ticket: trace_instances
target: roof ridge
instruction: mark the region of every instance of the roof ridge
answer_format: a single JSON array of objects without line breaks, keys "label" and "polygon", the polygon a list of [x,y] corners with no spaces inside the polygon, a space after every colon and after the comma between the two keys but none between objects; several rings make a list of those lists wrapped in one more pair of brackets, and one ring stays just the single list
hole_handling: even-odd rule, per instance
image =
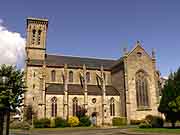
[{"label": "roof ridge", "polygon": [[49,55],[54,56],[55,56],[59,57],[57,56],[62,57],[68,57],[77,58],[88,59],[92,59],[105,60],[113,61],[117,61],[118,59],[104,58],[93,57],[85,56],[78,56],[70,55],[66,55],[62,54],[64,55],[52,54],[47,54],[47,55],[51,56]]}]

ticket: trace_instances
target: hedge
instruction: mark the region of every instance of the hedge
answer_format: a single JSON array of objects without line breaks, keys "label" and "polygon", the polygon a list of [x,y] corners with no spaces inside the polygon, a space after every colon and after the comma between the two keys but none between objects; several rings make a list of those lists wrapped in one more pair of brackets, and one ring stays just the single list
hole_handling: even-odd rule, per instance
[{"label": "hedge", "polygon": [[12,121],[14,122],[10,123],[10,128],[13,129],[30,129],[31,127],[31,126],[28,122],[24,121]]},{"label": "hedge", "polygon": [[115,126],[127,125],[127,119],[123,117],[114,117],[112,120],[112,125]]},{"label": "hedge", "polygon": [[34,127],[37,128],[49,128],[50,126],[50,119],[46,118],[41,118],[43,119],[38,119],[34,120]]},{"label": "hedge", "polygon": [[89,117],[88,116],[84,116],[80,118],[80,122],[79,126],[82,126],[87,127],[91,125],[91,121]]},{"label": "hedge", "polygon": [[68,125],[67,121],[64,119],[60,117],[57,117],[54,119],[55,123],[55,127],[63,127],[61,128],[66,127],[68,126]]}]

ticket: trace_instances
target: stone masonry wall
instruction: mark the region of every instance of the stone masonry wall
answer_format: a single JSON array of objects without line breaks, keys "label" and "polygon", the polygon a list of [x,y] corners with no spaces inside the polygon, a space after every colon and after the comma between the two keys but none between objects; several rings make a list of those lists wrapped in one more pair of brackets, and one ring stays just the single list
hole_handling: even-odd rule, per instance
[{"label": "stone masonry wall", "polygon": [[[129,99],[127,99],[130,104],[130,106],[127,111],[129,111],[129,118],[134,120],[143,118],[147,115],[150,114],[154,115],[158,115],[157,106],[156,86],[155,73],[155,69],[151,57],[146,53],[142,47],[138,46],[128,55],[127,60],[127,66],[128,84],[128,89]],[[148,75],[148,91],[150,103],[150,105],[149,109],[145,110],[138,110],[137,106],[136,97],[136,92],[135,79],[135,75],[138,70],[140,70],[140,69],[145,71]],[[138,52],[141,52],[142,55],[138,55]]]}]

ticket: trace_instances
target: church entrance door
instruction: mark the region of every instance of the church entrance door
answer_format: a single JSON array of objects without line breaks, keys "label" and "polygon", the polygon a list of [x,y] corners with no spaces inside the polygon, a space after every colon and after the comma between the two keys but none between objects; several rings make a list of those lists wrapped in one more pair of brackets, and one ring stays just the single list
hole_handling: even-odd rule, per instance
[{"label": "church entrance door", "polygon": [[97,112],[93,112],[92,115],[92,120],[91,121],[93,126],[96,126],[97,124]]}]

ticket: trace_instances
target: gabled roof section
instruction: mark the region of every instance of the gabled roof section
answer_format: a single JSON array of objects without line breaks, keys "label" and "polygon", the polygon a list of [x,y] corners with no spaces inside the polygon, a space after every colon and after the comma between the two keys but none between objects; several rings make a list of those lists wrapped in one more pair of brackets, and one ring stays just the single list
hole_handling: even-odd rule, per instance
[{"label": "gabled roof section", "polygon": [[142,46],[140,42],[141,41],[137,41],[135,47],[129,52],[127,56],[128,56],[133,52],[134,52],[135,49],[139,47],[140,48],[148,55],[146,56],[149,56],[149,58],[153,58],[148,54],[150,53],[146,52],[146,51]]},{"label": "gabled roof section", "polygon": [[115,64],[111,67],[113,69],[115,67],[121,65],[119,64],[123,64],[124,60],[124,57],[120,57],[122,58],[119,58]]},{"label": "gabled roof section", "polygon": [[87,68],[98,69],[100,69],[101,65],[103,65],[105,70],[110,70],[113,65],[118,61],[116,60],[101,59],[93,58],[84,58],[80,57],[66,56],[51,55],[47,54],[46,61],[46,65],[49,66],[54,66],[56,67],[60,66],[64,66],[64,64],[67,64],[69,68],[70,67],[74,68],[81,67],[85,64]]},{"label": "gabled roof section", "polygon": [[[49,94],[56,94],[63,95],[64,93],[64,85],[62,84],[57,84],[49,83],[46,89],[46,93]],[[68,84],[68,94],[71,95],[84,95],[84,91],[81,86],[80,84]],[[88,95],[102,95],[102,90],[96,85],[88,85],[87,87],[88,91]],[[109,96],[119,96],[120,94],[117,89],[116,90],[113,86],[109,85],[107,86],[106,87],[106,95]]]}]

